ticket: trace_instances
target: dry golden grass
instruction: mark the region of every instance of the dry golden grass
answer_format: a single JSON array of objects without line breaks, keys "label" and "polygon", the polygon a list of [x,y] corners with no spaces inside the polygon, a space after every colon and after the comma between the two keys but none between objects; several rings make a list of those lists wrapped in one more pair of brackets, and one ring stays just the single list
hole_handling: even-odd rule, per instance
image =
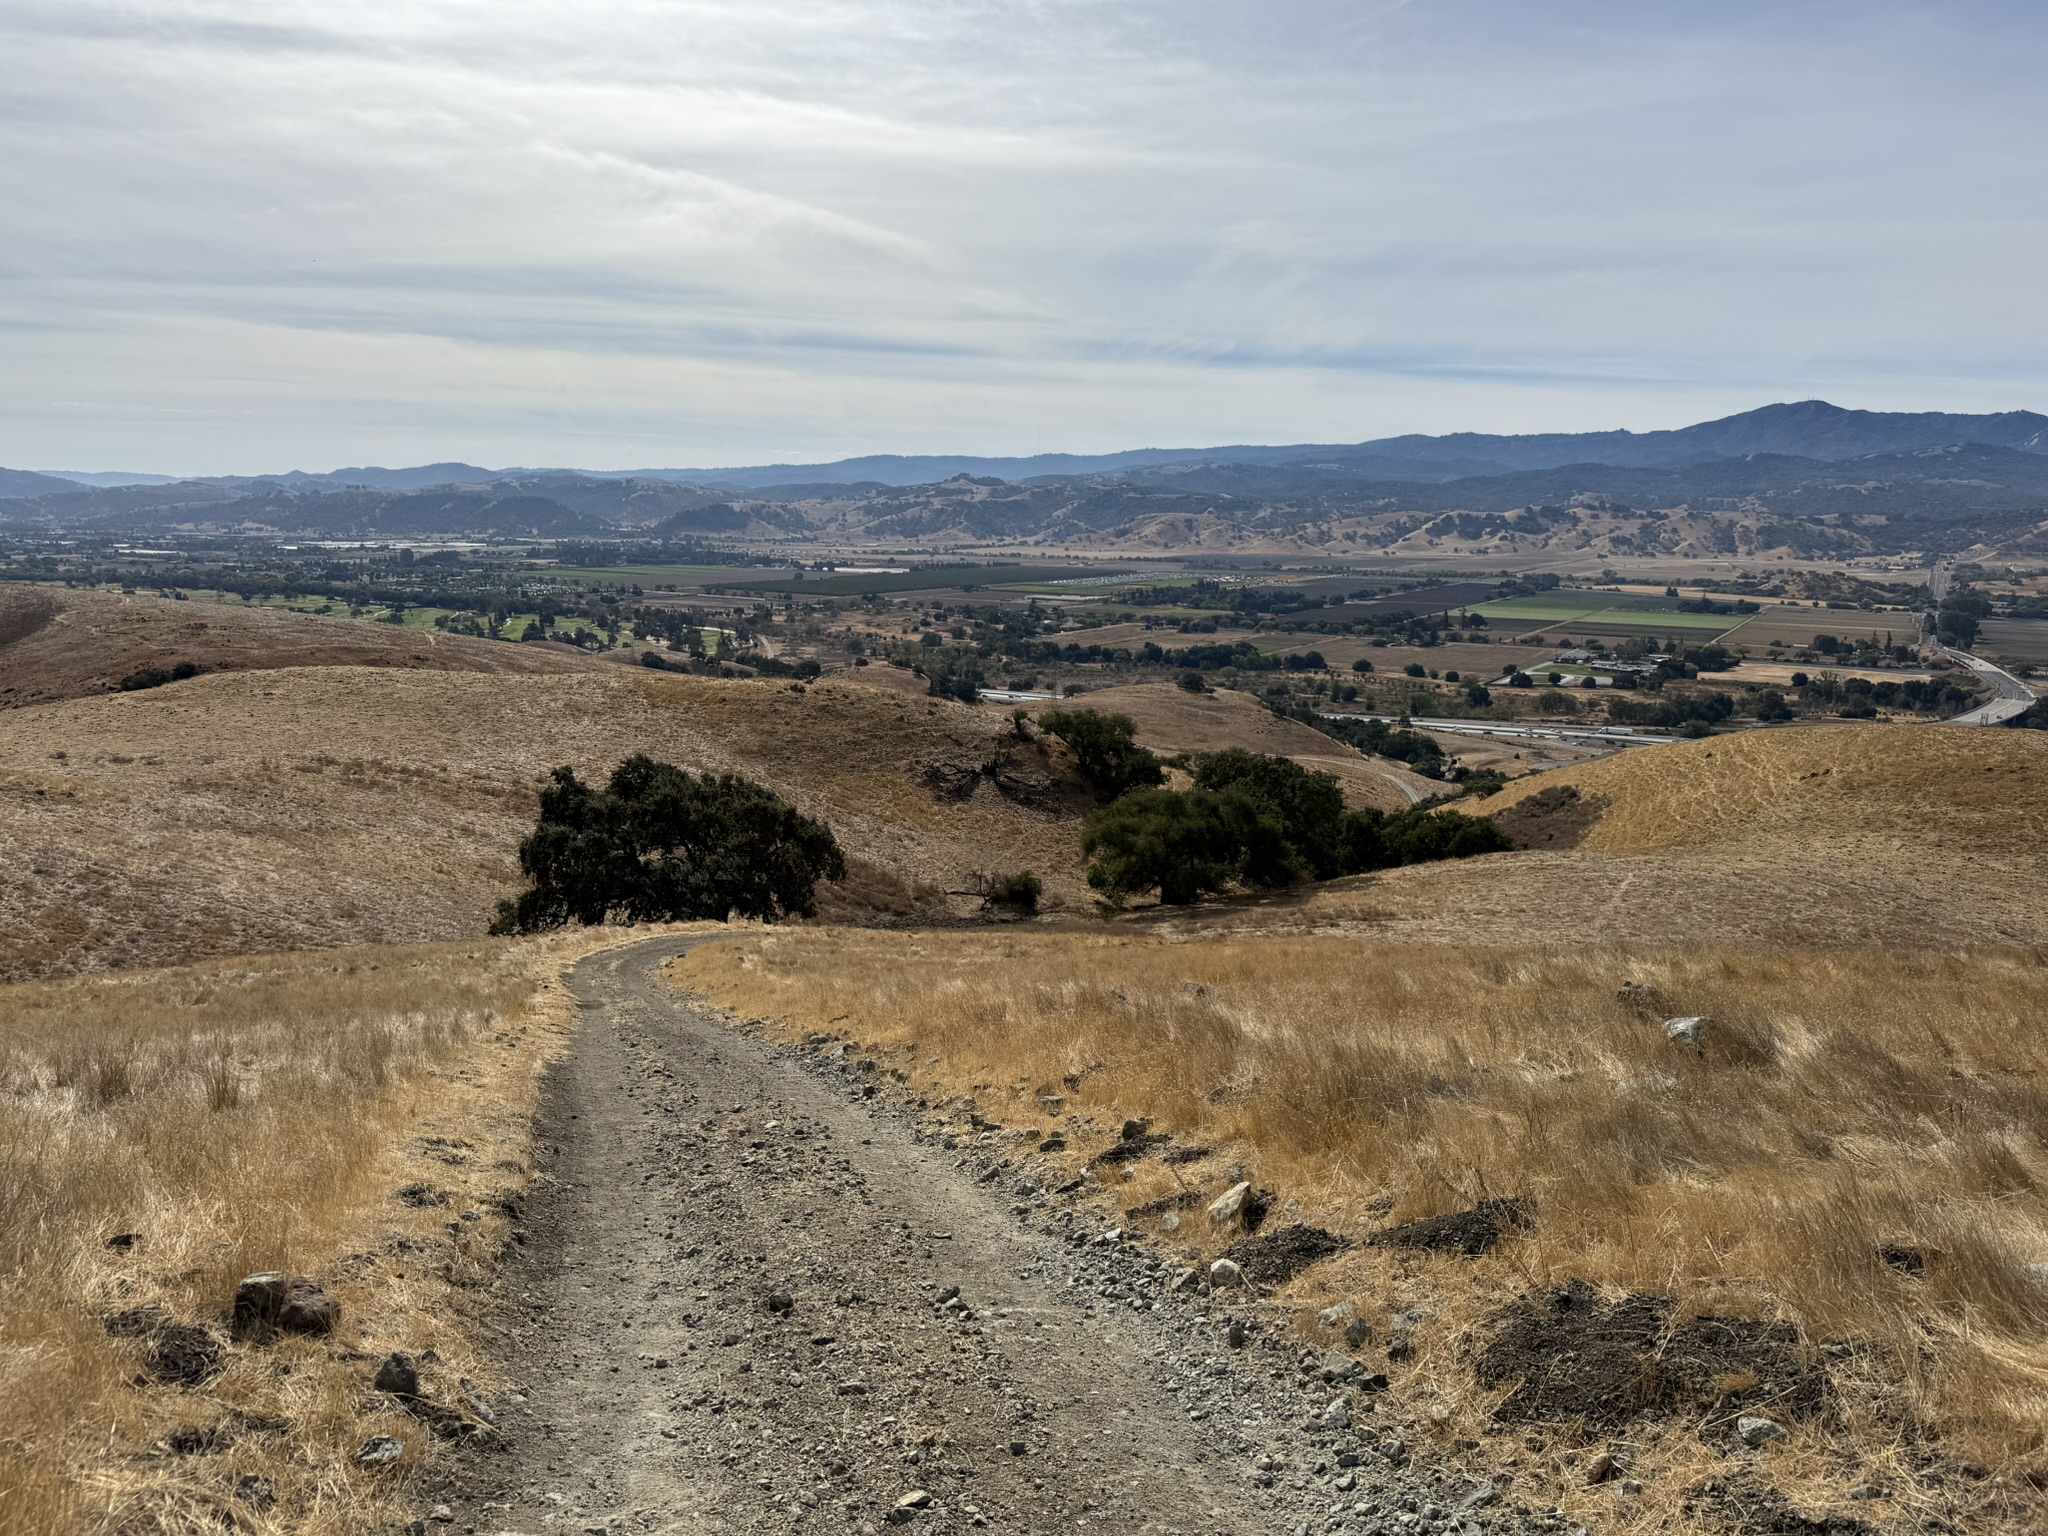
[{"label": "dry golden grass", "polygon": [[[978,768],[996,751],[1008,721],[1001,712],[845,685],[706,680],[618,667],[536,676],[325,667],[202,676],[167,687],[0,712],[0,831],[17,875],[0,886],[0,980],[175,963],[201,956],[361,942],[416,942],[482,933],[498,900],[519,888],[515,848],[533,824],[538,786],[556,763],[598,778],[635,750],[693,769],[748,773],[830,822],[862,876],[852,895],[884,886],[885,909],[914,887],[967,891],[974,871],[1036,870],[1053,904],[1086,905],[1075,822],[1006,801],[984,778],[965,801],[938,799],[921,778],[927,766]],[[944,916],[948,903],[924,896],[922,910]]]},{"label": "dry golden grass", "polygon": [[[2048,1510],[2030,1482],[2048,1478],[2048,1283],[2029,1266],[2048,1261],[2048,964],[2037,953],[1683,946],[1573,954],[1514,945],[1366,947],[1333,938],[1194,942],[1053,932],[897,935],[883,951],[857,933],[771,933],[697,951],[674,965],[673,981],[791,1032],[833,1029],[893,1056],[924,1092],[974,1094],[983,1113],[1010,1123],[1046,1122],[1037,1095],[1059,1091],[1082,1120],[1077,1165],[1131,1115],[1220,1152],[1185,1171],[1208,1196],[1241,1171],[1279,1190],[1296,1218],[1348,1235],[1506,1195],[1536,1200],[1536,1227],[1478,1260],[1362,1248],[1310,1271],[1282,1295],[1302,1312],[1350,1298],[1385,1336],[1394,1312],[1427,1307],[1402,1394],[1451,1455],[1457,1436],[1480,1434],[1495,1400],[1474,1385],[1469,1361],[1491,1315],[1510,1297],[1579,1277],[1611,1290],[1675,1295],[1682,1312],[1793,1320],[1812,1341],[1855,1340],[1873,1346],[1854,1371],[1838,1370],[1839,1416],[1795,1427],[1791,1443],[1752,1459],[1802,1507],[1880,1517],[1937,1516],[1969,1531],[2038,1529]],[[1626,1448],[1642,1499],[1579,1487],[1586,1453],[1567,1438],[1532,1452],[1506,1445],[1523,1481],[1516,1490],[1629,1529],[1666,1529],[1685,1490],[1738,1471],[1688,1423],[1650,1428]],[[1174,1172],[1154,1162],[1109,1196],[1122,1209],[1176,1192]],[[1703,1054],[1669,1044],[1658,1021],[1686,1013],[1712,1019]],[[1925,1277],[1912,1279],[1878,1258],[1881,1243],[1923,1251]],[[1624,978],[1659,989],[1647,1012],[1617,997]],[[1892,1491],[1874,1504],[1842,1502],[1863,1481]]]},{"label": "dry golden grass", "polygon": [[1513,783],[1498,795],[1459,808],[1487,815],[1559,786],[1572,785],[1600,811],[1585,839],[1568,852],[1535,851],[1406,868],[1275,896],[1144,918],[1156,931],[1184,934],[1346,934],[1398,942],[1528,942],[1572,949],[1690,939],[1731,943],[1960,945],[2048,943],[2048,739],[2035,732],[1900,725],[1846,725],[1763,732],[1646,748]]},{"label": "dry golden grass", "polygon": [[[11,1536],[153,1531],[364,1532],[397,1516],[411,1475],[435,1454],[427,1429],[369,1389],[375,1361],[393,1349],[439,1352],[429,1387],[446,1402],[463,1375],[488,1388],[491,1367],[467,1333],[474,1293],[509,1225],[498,1203],[528,1179],[530,1122],[541,1068],[561,1049],[575,1015],[558,973],[576,955],[622,936],[601,930],[547,940],[351,950],[199,964],[191,968],[0,988],[0,1396],[0,1533]],[[193,1387],[150,1380],[148,1341],[109,1336],[107,1317],[143,1307],[226,1340],[224,1317],[242,1275],[273,1269],[314,1276],[346,1309],[335,1335],[228,1348],[220,1375]],[[373,1472],[352,1459],[372,1433],[392,1433],[408,1445],[399,1466]],[[414,1181],[449,1192],[447,1206],[411,1209],[391,1197]],[[267,1509],[237,1495],[240,1478],[268,1479],[277,1499]],[[179,1454],[166,1440],[182,1431],[212,1435],[209,1453]],[[445,1224],[471,1208],[483,1215],[452,1236]],[[125,1252],[107,1243],[134,1233]]]}]

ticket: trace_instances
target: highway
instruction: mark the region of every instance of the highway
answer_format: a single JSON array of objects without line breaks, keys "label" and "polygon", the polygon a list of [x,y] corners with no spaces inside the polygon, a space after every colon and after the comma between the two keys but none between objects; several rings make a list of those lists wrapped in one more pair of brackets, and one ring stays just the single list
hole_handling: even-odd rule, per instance
[{"label": "highway", "polygon": [[1515,724],[1467,719],[1444,719],[1347,712],[1325,711],[1325,718],[1375,720],[1397,725],[1404,723],[1415,729],[1448,733],[1525,740],[1547,740],[1576,745],[1616,748],[1651,745],[1674,739],[1666,736],[1641,734],[1614,727],[1603,728]]},{"label": "highway", "polygon": [[1950,725],[1973,726],[1999,725],[2025,712],[2037,700],[2034,692],[2016,678],[1995,665],[1971,654],[1929,641],[1928,648],[1966,667],[1993,686],[1997,694],[1990,702],[1943,722]]}]

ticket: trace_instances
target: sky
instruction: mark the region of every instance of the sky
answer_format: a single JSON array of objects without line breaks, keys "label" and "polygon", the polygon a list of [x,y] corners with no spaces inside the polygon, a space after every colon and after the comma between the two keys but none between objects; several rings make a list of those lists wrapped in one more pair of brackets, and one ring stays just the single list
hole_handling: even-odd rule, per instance
[{"label": "sky", "polygon": [[441,461],[618,468],[815,461],[868,452],[1004,454],[1246,442],[1356,441],[1404,432],[1657,429],[1804,397],[1879,410],[2048,408],[2048,6],[2004,1],[1257,0],[0,0],[0,465],[219,474]]}]

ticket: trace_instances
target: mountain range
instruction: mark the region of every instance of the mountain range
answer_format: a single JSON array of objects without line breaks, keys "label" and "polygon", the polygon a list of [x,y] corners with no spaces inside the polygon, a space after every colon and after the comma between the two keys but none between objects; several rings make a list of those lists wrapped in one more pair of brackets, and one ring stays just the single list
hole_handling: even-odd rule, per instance
[{"label": "mountain range", "polygon": [[1543,513],[1557,538],[1565,513],[1629,518],[1638,509],[1747,519],[1751,535],[1714,535],[1722,546],[1810,548],[1818,535],[1783,532],[1791,524],[1847,523],[1860,549],[1971,547],[1990,532],[2031,536],[2048,510],[2048,416],[2022,411],[1986,415],[1866,412],[1815,401],[1772,406],[1672,431],[1561,434],[1405,436],[1348,445],[1237,446],[1019,458],[878,455],[829,463],[632,471],[492,470],[462,463],[178,480],[134,474],[59,475],[0,469],[0,528],[109,534],[187,531],[322,537],[711,537],[794,540],[815,536],[934,543],[988,540],[1241,546],[1249,540],[1322,542],[1343,523],[1347,538],[1385,547],[1452,513],[1464,519]]}]

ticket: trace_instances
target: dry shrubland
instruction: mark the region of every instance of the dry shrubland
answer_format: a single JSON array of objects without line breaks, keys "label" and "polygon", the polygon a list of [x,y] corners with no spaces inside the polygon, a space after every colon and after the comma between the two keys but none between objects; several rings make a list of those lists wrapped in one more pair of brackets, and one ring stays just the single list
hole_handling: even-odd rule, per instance
[{"label": "dry shrubland", "polygon": [[[1307,1272],[1283,1295],[1303,1312],[1348,1298],[1385,1334],[1396,1314],[1423,1307],[1406,1393],[1444,1440],[1482,1432],[1503,1393],[1479,1388],[1470,1365],[1509,1299],[1573,1281],[1675,1298],[1677,1319],[1702,1314],[1793,1322],[1810,1348],[1833,1344],[1834,1407],[1764,1458],[1769,1476],[1808,1510],[1830,1506],[1866,1519],[1934,1515],[1973,1531],[2023,1527],[2045,1513],[2032,1484],[2048,1478],[2048,1276],[2048,1052],[2048,965],[2038,953],[1675,946],[1589,953],[1518,947],[1382,946],[1316,938],[1189,942],[1037,931],[899,935],[885,949],[854,933],[774,933],[698,950],[675,965],[674,981],[790,1031],[833,1030],[897,1058],[923,1093],[974,1094],[982,1113],[1012,1124],[1048,1123],[1039,1095],[1063,1094],[1079,1162],[1127,1115],[1218,1151],[1179,1173],[1153,1160],[1108,1195],[1126,1210],[1172,1195],[1183,1176],[1205,1197],[1242,1172],[1278,1190],[1289,1214],[1347,1236],[1508,1196],[1534,1201],[1535,1225],[1477,1259],[1363,1246]],[[1678,1494],[1734,1469],[1693,1423],[1641,1426],[1623,1450],[1648,1492],[1618,1508],[1612,1489],[1582,1490],[1583,1449],[1568,1435],[1509,1456],[1567,1507],[1646,1530],[1675,1517]],[[1660,1022],[1678,1014],[1710,1019],[1699,1051],[1668,1041]],[[1877,1501],[1841,1503],[1857,1483],[1886,1490]],[[1642,1001],[1623,1000],[1624,980],[1655,989]]]},{"label": "dry shrubland", "polygon": [[[396,1514],[410,1470],[431,1453],[427,1430],[369,1390],[370,1361],[393,1349],[439,1351],[438,1378],[489,1380],[489,1368],[465,1337],[468,1288],[482,1281],[508,1224],[497,1202],[524,1183],[538,1073],[561,1047],[572,1016],[558,971],[570,957],[609,940],[601,932],[548,940],[352,950],[205,963],[185,968],[0,988],[0,1397],[0,1533],[219,1531],[361,1532]],[[266,1269],[312,1276],[344,1305],[334,1335],[228,1347],[224,1318],[239,1278]],[[381,1431],[408,1443],[398,1468],[372,1472],[351,1459],[368,1436]],[[412,1207],[392,1198],[405,1185],[434,1192]],[[269,1483],[274,1503],[243,1487],[245,1477]]]}]

